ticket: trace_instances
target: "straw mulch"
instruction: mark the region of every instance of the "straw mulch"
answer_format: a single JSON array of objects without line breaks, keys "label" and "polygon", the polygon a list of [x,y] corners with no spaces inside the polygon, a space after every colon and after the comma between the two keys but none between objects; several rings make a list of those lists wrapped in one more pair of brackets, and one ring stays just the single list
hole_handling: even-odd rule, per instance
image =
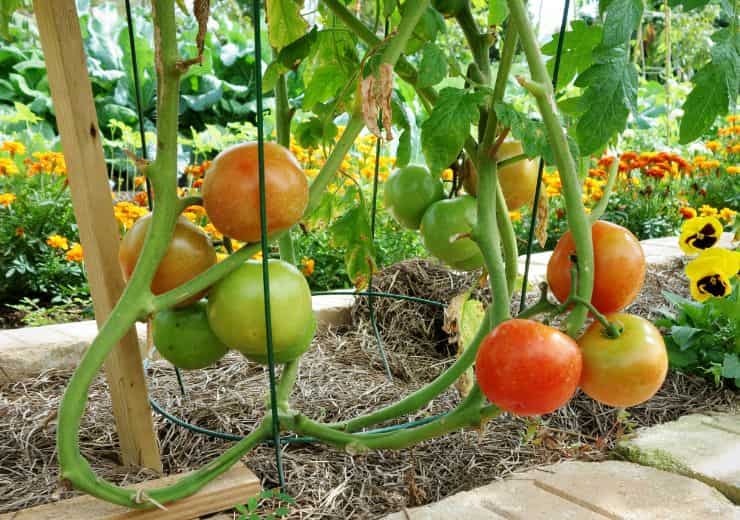
[{"label": "straw mulch", "polygon": [[[569,458],[599,460],[607,457],[619,436],[637,427],[669,421],[688,413],[734,410],[738,407],[737,395],[695,378],[672,373],[656,398],[622,415],[579,394],[567,407],[537,422],[506,416],[491,421],[482,432],[456,432],[401,452],[381,451],[355,457],[321,444],[292,444],[282,449],[288,492],[298,500],[290,518],[375,518],[406,507],[429,502],[506,476],[512,472]],[[312,350],[304,356],[294,394],[293,406],[314,418],[330,421],[350,417],[387,405],[432,379],[451,363],[445,334],[441,332],[442,310],[432,306],[393,300],[374,299],[380,329],[394,379],[387,382],[363,301],[353,311],[354,325],[346,330],[323,330],[316,336]],[[0,387],[0,513],[70,496],[73,492],[59,488],[54,445],[56,411],[69,374],[49,371],[35,379]],[[155,362],[148,373],[151,393],[166,409],[202,427],[242,434],[250,431],[262,415],[267,376],[264,369],[232,354],[211,369],[185,373],[187,396],[181,397],[172,368]],[[88,409],[80,433],[83,453],[100,476],[122,483],[132,483],[152,476],[117,465],[115,435],[106,386],[101,376],[90,390]],[[375,289],[446,301],[465,287],[477,284],[477,274],[457,274],[425,261],[408,261],[390,268],[376,276]],[[190,433],[157,417],[156,424],[167,474],[198,467],[222,453],[230,443]],[[680,275],[682,265],[678,262],[651,270],[642,297],[631,309],[646,315],[661,305],[660,290],[684,291],[685,284]],[[243,459],[269,488],[277,483],[273,448],[262,445]],[[447,411],[460,400],[455,390],[449,390],[432,403],[410,419]]]}]

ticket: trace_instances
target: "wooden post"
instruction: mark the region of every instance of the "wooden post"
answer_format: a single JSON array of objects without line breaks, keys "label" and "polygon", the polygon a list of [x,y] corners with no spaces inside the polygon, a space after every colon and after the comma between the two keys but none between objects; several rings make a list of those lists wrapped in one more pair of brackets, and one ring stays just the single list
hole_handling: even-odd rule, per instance
[{"label": "wooden post", "polygon": [[[99,327],[104,322],[121,294],[125,284],[118,264],[119,228],[114,216],[98,121],[92,94],[75,0],[33,0],[56,117],[65,156],[74,210],[79,231],[96,318]],[[121,462],[126,465],[144,466],[158,471],[162,470],[157,439],[155,435],[137,336],[133,327],[110,354],[105,366],[121,450]]]}]

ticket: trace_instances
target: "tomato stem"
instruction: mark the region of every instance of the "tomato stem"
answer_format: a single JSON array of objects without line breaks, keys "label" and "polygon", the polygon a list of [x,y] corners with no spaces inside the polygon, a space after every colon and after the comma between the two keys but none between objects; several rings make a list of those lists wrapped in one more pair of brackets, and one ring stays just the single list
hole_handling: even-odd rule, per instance
[{"label": "tomato stem", "polygon": [[[590,222],[586,214],[581,197],[582,189],[574,160],[569,148],[565,133],[558,117],[551,80],[546,68],[527,10],[522,0],[507,0],[510,12],[510,21],[516,28],[527,59],[533,82],[529,86],[536,100],[560,174],[567,211],[567,221],[575,242],[579,263],[579,277],[577,295],[585,301],[589,301],[593,290],[594,278],[594,258]],[[585,322],[588,310],[584,305],[577,305],[567,319],[567,332],[574,338]]]},{"label": "tomato stem", "polygon": [[574,296],[569,298],[568,302],[577,303],[587,308],[602,325],[604,327],[604,331],[607,336],[611,338],[616,338],[621,335],[622,331],[621,327],[617,324],[609,321],[604,314],[600,313],[593,305],[590,301],[584,300],[578,296]]},{"label": "tomato stem", "polygon": [[602,197],[597,204],[592,210],[590,216],[590,222],[593,223],[597,221],[604,213],[607,208],[612,191],[618,176],[619,162],[620,154],[617,153],[609,169],[607,182],[602,191]]}]

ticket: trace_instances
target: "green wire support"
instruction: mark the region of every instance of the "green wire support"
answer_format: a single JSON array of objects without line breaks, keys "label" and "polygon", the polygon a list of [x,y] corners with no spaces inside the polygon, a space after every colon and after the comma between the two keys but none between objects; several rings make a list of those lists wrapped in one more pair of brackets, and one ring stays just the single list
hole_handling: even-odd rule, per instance
[{"label": "green wire support", "polygon": [[[528,233],[525,265],[520,294],[519,313],[525,308],[526,303],[527,289],[532,252],[532,247],[537,217],[537,209],[541,194],[541,187],[544,170],[544,160],[540,158],[537,178]],[[564,5],[553,71],[552,83],[554,91],[556,90],[560,67],[565,35],[567,24],[570,0],[565,0]]]},{"label": "green wire support", "polygon": [[272,329],[269,277],[269,253],[268,228],[266,205],[266,194],[264,148],[264,122],[262,88],[261,51],[261,23],[260,0],[253,0],[252,4],[253,12],[253,26],[255,46],[255,76],[258,146],[258,160],[261,242],[264,307],[270,395],[270,402],[272,414],[272,435],[275,445],[275,457],[278,475],[279,489],[285,489],[284,469],[282,463],[282,452],[280,448],[280,422],[278,406],[277,387]]}]

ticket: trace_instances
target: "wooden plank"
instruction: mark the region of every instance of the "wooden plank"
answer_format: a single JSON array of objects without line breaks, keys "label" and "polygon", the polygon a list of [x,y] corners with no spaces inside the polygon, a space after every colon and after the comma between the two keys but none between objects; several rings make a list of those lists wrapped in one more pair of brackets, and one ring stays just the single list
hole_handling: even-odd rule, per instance
[{"label": "wooden plank", "polygon": [[[31,508],[13,513],[0,515],[0,520],[178,520],[190,520],[229,509],[238,504],[243,504],[251,497],[259,494],[261,488],[259,479],[246,467],[241,462],[236,465],[192,496],[166,505],[167,512],[159,509],[141,510],[134,510],[99,500],[87,495]],[[152,489],[172,484],[186,474],[179,474],[147,482],[131,488]]]},{"label": "wooden plank", "polygon": [[[122,292],[125,285],[118,265],[119,231],[113,212],[101,139],[84,52],[79,21],[74,0],[34,0],[34,7],[46,63],[49,83],[66,162],[73,204],[85,258],[85,264],[97,322],[99,326],[104,322]],[[154,430],[136,332],[133,327],[108,357],[105,367],[112,400],[121,451],[121,462],[125,465],[144,466],[158,471],[162,470],[157,439]]]}]

